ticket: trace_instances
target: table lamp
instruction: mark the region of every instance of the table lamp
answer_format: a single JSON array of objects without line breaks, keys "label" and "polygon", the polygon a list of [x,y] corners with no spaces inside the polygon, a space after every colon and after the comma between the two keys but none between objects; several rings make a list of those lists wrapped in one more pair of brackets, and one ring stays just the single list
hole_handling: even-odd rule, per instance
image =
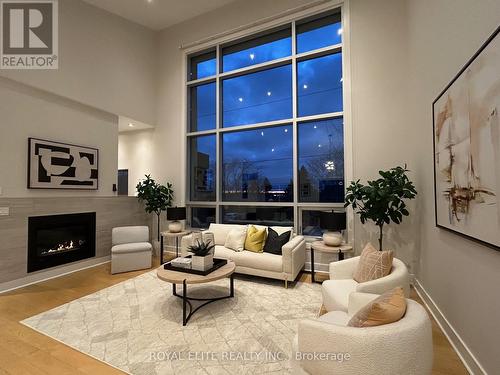
[{"label": "table lamp", "polygon": [[168,228],[170,232],[175,233],[181,232],[183,228],[182,225],[181,220],[185,220],[186,218],[186,208],[184,207],[171,207],[167,208],[167,220],[170,221],[168,225]]},{"label": "table lamp", "polygon": [[345,212],[339,212],[330,211],[326,212],[320,212],[320,227],[327,230],[323,235],[323,241],[325,245],[332,246],[340,246],[343,241],[343,236],[341,232],[342,230],[346,229],[346,216]]}]

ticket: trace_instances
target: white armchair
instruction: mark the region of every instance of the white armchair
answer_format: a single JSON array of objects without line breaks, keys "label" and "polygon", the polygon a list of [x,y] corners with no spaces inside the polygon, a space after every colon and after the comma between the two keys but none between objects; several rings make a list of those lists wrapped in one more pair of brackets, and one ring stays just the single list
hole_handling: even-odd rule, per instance
[{"label": "white armchair", "polygon": [[129,226],[125,227],[117,227],[112,229],[111,269],[112,274],[142,269],[150,268],[152,263],[152,247],[149,241],[149,228],[146,226]]},{"label": "white armchair", "polygon": [[[294,351],[292,355],[292,373],[298,374],[379,375],[429,375],[432,369],[433,353],[431,322],[424,308],[417,302],[407,299],[407,308],[405,316],[399,321],[389,324],[374,327],[360,328],[347,326],[347,322],[359,309],[378,296],[374,294],[358,293],[350,294],[348,312],[337,311],[326,314],[315,320],[304,320],[299,323],[298,331],[294,343]],[[311,360],[309,353],[326,353],[332,355],[329,360]],[[336,360],[331,359],[336,354]]]},{"label": "white armchair", "polygon": [[399,286],[403,287],[406,297],[409,297],[410,290],[409,275],[406,265],[400,260],[394,257],[392,268],[390,274],[384,277],[371,281],[360,283],[356,282],[353,278],[354,272],[358,264],[360,258],[359,256],[340,261],[330,263],[329,268],[330,279],[323,282],[322,286],[323,304],[327,311],[333,311],[338,310],[343,311],[347,311],[348,305],[349,294],[355,291],[368,293],[381,294],[394,288]]}]

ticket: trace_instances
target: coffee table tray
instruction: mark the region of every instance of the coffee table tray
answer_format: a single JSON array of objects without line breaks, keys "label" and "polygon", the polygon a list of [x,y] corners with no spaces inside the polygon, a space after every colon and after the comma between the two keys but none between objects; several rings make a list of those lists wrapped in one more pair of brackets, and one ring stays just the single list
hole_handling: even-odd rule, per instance
[{"label": "coffee table tray", "polygon": [[[175,267],[169,262],[164,264],[163,267],[165,270],[169,270],[174,271],[186,273],[200,275],[205,276],[209,274],[223,266],[227,264],[227,260],[226,259],[214,258],[213,260],[214,264],[212,268],[204,271],[191,269],[189,268]],[[190,255],[185,258],[191,258],[191,255]]]}]

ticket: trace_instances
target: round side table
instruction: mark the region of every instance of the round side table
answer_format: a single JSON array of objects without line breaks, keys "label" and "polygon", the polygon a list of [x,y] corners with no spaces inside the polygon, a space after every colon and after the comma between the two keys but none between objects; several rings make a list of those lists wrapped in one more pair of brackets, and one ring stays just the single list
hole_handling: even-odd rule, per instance
[{"label": "round side table", "polygon": [[338,255],[338,261],[344,260],[344,254],[348,252],[352,252],[353,248],[352,245],[344,244],[338,247],[331,246],[325,245],[323,241],[314,241],[311,245],[311,276],[312,282],[317,282],[315,281],[314,260],[314,252],[317,251],[327,253],[333,253]]}]

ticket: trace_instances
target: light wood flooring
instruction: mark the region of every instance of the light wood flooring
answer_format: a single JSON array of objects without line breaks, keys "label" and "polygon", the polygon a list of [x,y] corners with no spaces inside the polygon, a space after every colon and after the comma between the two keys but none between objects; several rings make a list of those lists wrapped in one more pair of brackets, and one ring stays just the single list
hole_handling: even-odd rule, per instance
[{"label": "light wood flooring", "polygon": [[[0,375],[7,374],[17,375],[28,374],[56,374],[60,375],[69,374],[87,374],[91,375],[106,374],[122,374],[122,372],[33,330],[19,323],[21,320],[53,308],[141,274],[149,270],[114,275],[110,275],[110,263],[95,267],[50,280],[25,287],[0,295]],[[433,319],[434,363],[433,375],[451,374],[456,375],[467,374],[466,369]],[[310,275],[305,273],[300,276],[300,280],[304,282],[311,282]],[[421,302],[414,290],[411,298]],[[154,267],[159,266],[159,261],[155,258]],[[319,280],[322,275],[316,275]]]}]

